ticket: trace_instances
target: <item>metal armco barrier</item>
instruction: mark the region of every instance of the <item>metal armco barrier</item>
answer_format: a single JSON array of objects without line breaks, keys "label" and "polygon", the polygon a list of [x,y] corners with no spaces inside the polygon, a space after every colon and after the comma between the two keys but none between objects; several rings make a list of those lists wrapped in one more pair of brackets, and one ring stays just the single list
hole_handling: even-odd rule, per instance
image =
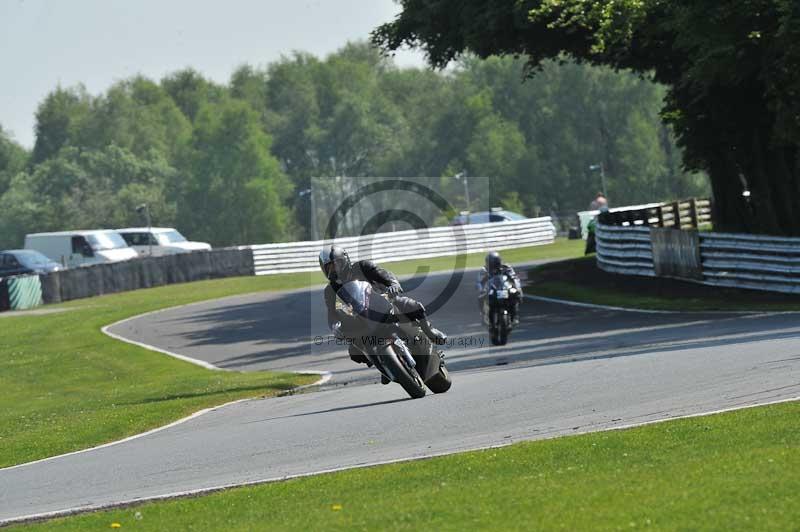
[{"label": "metal armco barrier", "polygon": [[629,275],[656,276],[654,265],[650,231],[650,227],[644,226],[637,226],[621,227],[598,224],[596,228],[597,254],[596,253],[598,268],[608,272]]},{"label": "metal armco barrier", "polygon": [[[336,238],[334,243],[347,249],[353,260],[371,259],[378,261],[395,261],[409,259],[448,256],[494,249],[502,249],[549,244],[555,241],[555,229],[549,217],[526,220],[411,230],[350,237]],[[256,275],[313,271],[317,269],[319,252],[328,241],[312,241],[246,246],[239,248],[252,251]]]},{"label": "metal armco barrier", "polygon": [[787,238],[740,234],[725,234],[707,233],[700,235],[700,252],[702,259],[704,282],[713,285],[783,292],[800,294],[800,238]]},{"label": "metal armco barrier", "polygon": [[[800,294],[800,238],[771,237],[758,235],[700,232],[696,234],[701,267],[696,280],[677,275],[672,276],[709,285]],[[656,276],[651,228],[639,226],[620,227],[597,224],[597,263],[599,268],[608,272],[629,275]],[[684,257],[673,257],[673,263],[686,262],[687,250],[674,249]]]},{"label": "metal armco barrier", "polygon": [[236,276],[250,276],[254,274],[252,252],[238,249],[222,249],[209,251],[200,251],[160,257],[148,257],[122,262],[88,266],[40,275],[44,303],[54,303],[95,296],[171,284]]}]

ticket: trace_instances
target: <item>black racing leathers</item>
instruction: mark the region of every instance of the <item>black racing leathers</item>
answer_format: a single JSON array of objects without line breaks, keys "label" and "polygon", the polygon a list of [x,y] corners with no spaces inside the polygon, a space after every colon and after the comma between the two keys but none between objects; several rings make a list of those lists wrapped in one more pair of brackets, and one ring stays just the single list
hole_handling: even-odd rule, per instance
[{"label": "black racing leathers", "polygon": [[[347,281],[357,280],[369,282],[375,287],[383,291],[387,288],[394,285],[399,285],[397,278],[390,272],[380,267],[370,260],[362,260],[353,264]],[[327,309],[328,324],[330,326],[339,320],[336,310],[336,294],[343,284],[337,280],[329,283],[325,290],[324,297]],[[404,300],[414,301],[419,307],[423,306],[407,297],[396,297],[394,301],[400,311],[405,314],[409,310],[413,312],[416,308],[411,308]]]}]

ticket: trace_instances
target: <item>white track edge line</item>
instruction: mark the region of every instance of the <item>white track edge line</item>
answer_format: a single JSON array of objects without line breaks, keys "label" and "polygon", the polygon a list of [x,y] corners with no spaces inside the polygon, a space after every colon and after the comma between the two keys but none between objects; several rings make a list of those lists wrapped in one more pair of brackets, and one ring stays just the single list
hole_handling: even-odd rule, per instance
[{"label": "white track edge line", "polygon": [[[101,328],[101,332],[116,340],[169,356],[211,370],[235,372],[236,370],[225,368],[221,368],[215,365],[205,361],[178,354],[146,343],[133,340],[117,334],[110,331],[110,328],[117,326],[132,320],[164,312],[199,304],[204,302],[199,302],[153,311],[123,319],[105,326]],[[282,373],[309,374],[315,374],[321,376],[320,380],[310,384],[297,387],[287,391],[295,391],[325,384],[332,379],[332,372],[324,370],[304,370],[302,371],[285,371]]]},{"label": "white track edge line", "polygon": [[702,412],[662,418],[595,430],[590,429],[569,434],[561,434],[536,440],[523,438],[513,441],[458,450],[424,454],[418,456],[377,461],[279,477],[275,477],[183,491],[104,504],[83,506],[49,512],[17,517],[0,521],[0,527],[21,523],[69,516],[82,513],[107,510],[158,501],[162,501],[214,493],[229,489],[247,487],[363,468],[424,460],[456,454],[504,448],[524,441],[543,441],[568,436],[622,430],[662,423],[669,421],[702,417],[772,405],[800,401],[800,396],[730,407]]},{"label": "white track edge line", "polygon": [[[185,423],[201,416],[235,404],[261,400],[266,398],[252,397],[228,402],[223,404],[201,410],[165,425],[121,439],[88,448],[70,452],[10,466],[4,468],[0,468],[0,473],[11,470],[30,466],[50,461],[64,458],[99,450],[125,443],[163,431]],[[312,383],[292,388],[282,392],[284,395],[288,394],[327,383],[332,378],[332,374],[328,372],[307,371],[303,373],[320,375],[320,379]],[[0,520],[0,525],[4,523]]]},{"label": "white track edge line", "polygon": [[[16,465],[0,468],[0,473],[10,470],[29,466],[49,461],[98,450],[117,445],[154,434],[187,422],[203,415],[234,404],[250,401],[257,401],[265,398],[254,397],[237,400],[204,409],[165,425],[118,440],[87,448]],[[209,370],[234,371],[218,367],[210,363],[181,355],[144,343],[128,339],[109,331],[109,328],[137,318],[191,305],[198,303],[158,310],[127,318],[101,328],[102,332],[113,339],[134,345],[152,351],[167,355],[202,367]],[[283,391],[278,395],[285,395],[325,384],[331,380],[333,374],[329,371],[307,370],[300,372],[284,372],[289,373],[320,375],[319,379],[312,383],[299,386]],[[1,520],[0,525],[5,524]]]},{"label": "white track edge line", "polygon": [[0,473],[7,471],[30,466],[54,460],[73,456],[103,449],[131,441],[174,427],[189,421],[202,415],[227,406],[242,402],[256,400],[253,398],[248,398],[229,402],[218,406],[206,408],[180,419],[163,426],[155,428],[145,432],[137,434],[118,440],[88,448],[62,454],[16,465],[0,468]]}]

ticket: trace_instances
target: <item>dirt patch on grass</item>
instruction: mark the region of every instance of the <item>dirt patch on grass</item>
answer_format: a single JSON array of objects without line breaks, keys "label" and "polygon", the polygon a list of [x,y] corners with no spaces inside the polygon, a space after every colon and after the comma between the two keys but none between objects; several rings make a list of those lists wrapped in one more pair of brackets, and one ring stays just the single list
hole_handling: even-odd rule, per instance
[{"label": "dirt patch on grass", "polygon": [[[531,293],[595,303],[642,308],[654,308],[720,310],[800,310],[800,296],[795,295],[748,290],[716,287],[673,279],[618,275],[605,272],[597,268],[595,258],[591,256],[548,264],[527,270],[527,285]],[[660,301],[660,304],[653,305],[653,301]]]}]

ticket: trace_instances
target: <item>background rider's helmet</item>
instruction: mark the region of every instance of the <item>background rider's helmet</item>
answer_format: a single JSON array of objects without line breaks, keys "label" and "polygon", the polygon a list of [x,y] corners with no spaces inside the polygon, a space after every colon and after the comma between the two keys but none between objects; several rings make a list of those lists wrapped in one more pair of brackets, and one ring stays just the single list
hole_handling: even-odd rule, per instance
[{"label": "background rider's helmet", "polygon": [[494,274],[498,272],[500,268],[502,263],[501,258],[499,252],[493,251],[486,255],[485,260],[485,268],[490,274]]},{"label": "background rider's helmet", "polygon": [[348,254],[344,249],[334,245],[325,247],[320,253],[319,258],[320,269],[330,282],[346,280],[349,276],[351,268],[351,262]]}]

